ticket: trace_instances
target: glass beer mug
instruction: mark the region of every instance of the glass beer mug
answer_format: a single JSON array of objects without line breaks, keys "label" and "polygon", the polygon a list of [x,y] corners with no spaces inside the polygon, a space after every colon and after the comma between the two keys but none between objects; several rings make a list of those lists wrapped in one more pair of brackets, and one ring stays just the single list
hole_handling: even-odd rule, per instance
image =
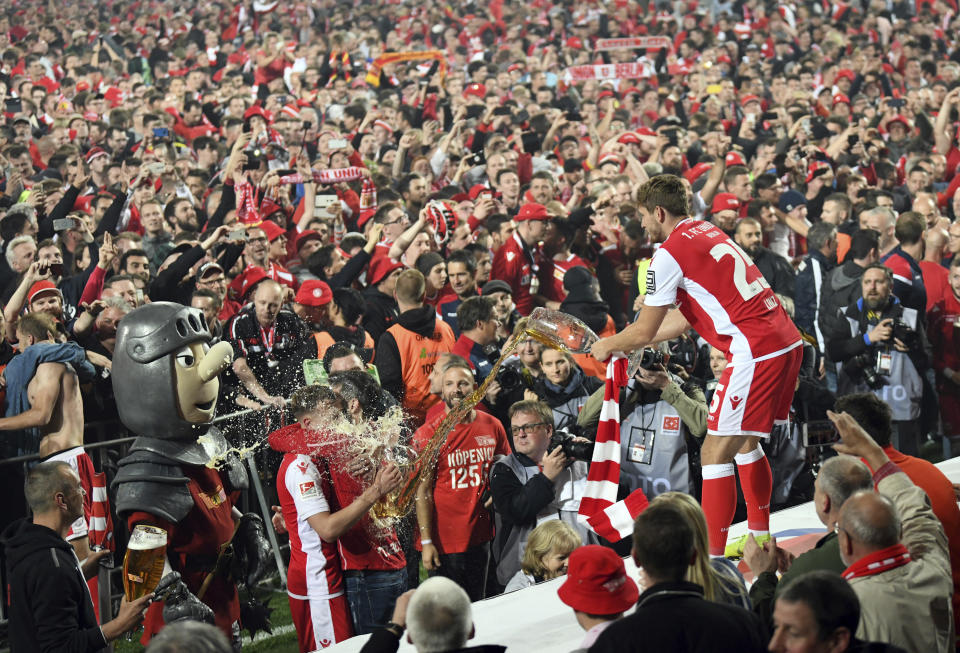
[{"label": "glass beer mug", "polygon": [[[547,346],[557,350],[580,354],[588,353],[592,345],[600,339],[592,329],[579,319],[566,313],[539,307],[531,312],[525,330],[527,335]],[[639,349],[628,357],[628,367],[627,374],[629,379],[639,369],[643,354],[643,349]]]},{"label": "glass beer mug", "polygon": [[167,532],[161,528],[141,524],[134,527],[129,540],[123,566],[123,582],[126,601],[133,601],[155,590],[163,575],[167,542]]}]

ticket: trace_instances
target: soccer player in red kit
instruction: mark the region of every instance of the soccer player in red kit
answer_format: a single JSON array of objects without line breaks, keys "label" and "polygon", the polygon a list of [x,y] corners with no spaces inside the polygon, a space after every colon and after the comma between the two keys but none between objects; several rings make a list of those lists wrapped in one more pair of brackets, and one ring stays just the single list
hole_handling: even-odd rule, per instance
[{"label": "soccer player in red kit", "polygon": [[691,328],[726,356],[728,364],[719,381],[709,410],[708,432],[701,451],[703,484],[702,503],[707,518],[711,556],[742,556],[742,540],[726,545],[727,533],[735,512],[737,493],[733,462],[738,466],[747,509],[749,531],[761,539],[769,538],[769,514],[773,475],[758,440],[768,436],[775,423],[787,421],[802,357],[800,334],[757,268],[742,249],[713,224],[690,218],[689,200],[681,179],[672,175],[659,175],[639,189],[638,203],[644,227],[653,242],[663,243],[655,253],[647,273],[645,302],[637,320],[616,335],[595,342],[590,353],[602,362],[614,351],[631,352],[652,343],[672,339]]}]

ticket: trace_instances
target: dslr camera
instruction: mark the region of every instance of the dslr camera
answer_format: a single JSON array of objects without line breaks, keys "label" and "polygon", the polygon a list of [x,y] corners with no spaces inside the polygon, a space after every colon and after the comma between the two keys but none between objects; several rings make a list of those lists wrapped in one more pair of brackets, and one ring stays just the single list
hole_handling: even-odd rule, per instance
[{"label": "dslr camera", "polygon": [[663,352],[657,349],[645,348],[641,356],[640,364],[640,368],[650,371],[655,370],[659,370],[661,366],[665,366],[667,359]]},{"label": "dslr camera", "polygon": [[575,436],[567,431],[555,430],[549,442],[547,452],[553,452],[557,447],[561,447],[563,452],[568,458],[590,462],[592,459],[595,443],[575,440]]},{"label": "dslr camera", "polygon": [[918,343],[918,338],[917,331],[904,321],[901,317],[893,318],[892,327],[892,337],[901,341],[908,349],[914,349]]},{"label": "dslr camera", "polygon": [[855,379],[859,377],[871,390],[879,390],[888,383],[885,378],[889,373],[889,367],[884,363],[887,352],[883,349],[874,349],[874,350],[863,353],[849,360],[846,364],[845,368],[850,376]]}]

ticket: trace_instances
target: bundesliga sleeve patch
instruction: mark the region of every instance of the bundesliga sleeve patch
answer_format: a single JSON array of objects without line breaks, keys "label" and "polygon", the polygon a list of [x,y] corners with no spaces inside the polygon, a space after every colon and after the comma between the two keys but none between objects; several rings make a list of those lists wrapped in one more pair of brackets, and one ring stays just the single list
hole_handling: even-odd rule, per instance
[{"label": "bundesliga sleeve patch", "polygon": [[299,483],[299,493],[301,499],[315,499],[319,497],[319,490],[315,481]]},{"label": "bundesliga sleeve patch", "polygon": [[652,294],[656,292],[656,288],[655,271],[652,269],[648,269],[646,276],[646,294]]}]

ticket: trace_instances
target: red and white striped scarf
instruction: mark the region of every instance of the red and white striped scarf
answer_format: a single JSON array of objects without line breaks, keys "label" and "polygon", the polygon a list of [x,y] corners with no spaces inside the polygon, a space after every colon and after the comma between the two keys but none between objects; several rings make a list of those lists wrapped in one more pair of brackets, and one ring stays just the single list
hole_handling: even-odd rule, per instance
[{"label": "red and white striped scarf", "polygon": [[252,184],[249,180],[245,179],[242,182],[235,184],[236,208],[237,221],[245,225],[258,225],[262,220],[256,205],[256,191]]},{"label": "red and white striped scarf", "polygon": [[628,359],[619,354],[613,354],[608,362],[603,403],[596,435],[595,447],[588,475],[585,492],[580,504],[579,519],[598,535],[611,542],[617,542],[632,535],[635,518],[649,505],[644,492],[639,488],[621,501],[616,501],[620,475],[621,448],[620,433],[620,416],[618,402],[621,388],[626,387]]}]

